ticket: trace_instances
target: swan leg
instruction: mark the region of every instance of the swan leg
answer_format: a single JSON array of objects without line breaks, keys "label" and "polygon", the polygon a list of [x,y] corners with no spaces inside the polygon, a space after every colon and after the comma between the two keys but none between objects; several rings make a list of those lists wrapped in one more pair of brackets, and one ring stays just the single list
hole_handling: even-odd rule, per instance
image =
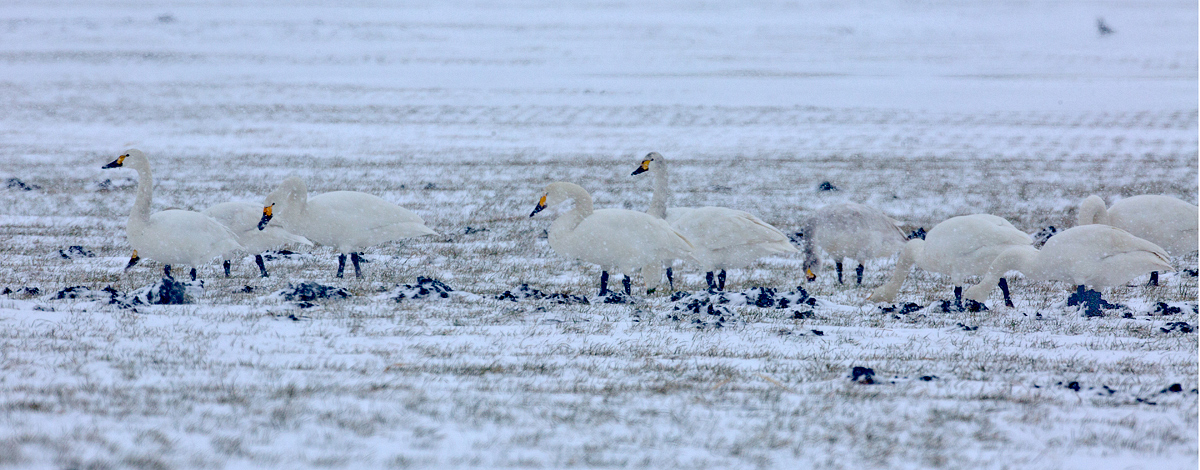
[{"label": "swan leg", "polygon": [[224,274],[226,278],[232,277],[231,276],[231,261],[229,260],[224,260],[223,263]]},{"label": "swan leg", "polygon": [[356,278],[361,278],[360,261],[360,257],[358,252],[352,252],[350,257],[355,271]]},{"label": "swan leg", "polygon": [[723,268],[717,275],[718,281],[718,290],[723,291],[725,286],[726,280],[726,272]]},{"label": "swan leg", "polygon": [[344,269],[345,267],[346,256],[344,253],[339,255],[339,263],[336,276],[338,278],[343,278]]},{"label": "swan leg", "polygon": [[1159,280],[1158,271],[1153,271],[1150,276],[1150,278],[1147,284],[1145,285],[1150,286],[1158,286],[1159,284]]},{"label": "swan leg", "polygon": [[197,272],[195,267],[192,267],[190,271],[190,276],[192,281],[195,281],[197,278]]},{"label": "swan leg", "polygon": [[671,267],[666,268],[666,274],[669,284],[670,288],[673,292],[674,289],[673,282],[673,272]]},{"label": "swan leg", "polygon": [[609,291],[607,286],[608,282],[608,278],[609,276],[607,271],[603,271],[600,280],[600,291],[599,295],[603,296],[607,295]]},{"label": "swan leg", "polygon": [[861,285],[862,283],[863,276],[864,272],[864,265],[860,263],[857,267],[856,270],[856,276],[857,284]]},{"label": "swan leg", "polygon": [[714,282],[714,272],[710,271],[706,273],[706,279],[707,285],[709,290],[714,290],[715,287]]},{"label": "swan leg", "polygon": [[836,267],[837,277],[839,284],[843,284],[843,265],[841,261],[836,261],[835,263]]},{"label": "swan leg", "polygon": [[624,275],[622,282],[624,290],[626,295],[631,295],[631,281],[628,275]]},{"label": "swan leg", "polygon": [[1014,308],[1011,298],[1008,284],[1005,278],[1000,278],[998,285],[1001,289],[1006,307]]},{"label": "swan leg", "polygon": [[255,261],[260,270],[260,275],[264,278],[269,277],[267,270],[265,268],[263,259],[260,253],[255,255]]},{"label": "swan leg", "polygon": [[164,265],[164,274],[166,278],[171,279],[173,280],[173,276],[171,274],[171,268],[169,264],[168,265]]},{"label": "swan leg", "polygon": [[960,310],[962,307],[962,286],[955,286],[954,289],[955,300],[955,304]]}]

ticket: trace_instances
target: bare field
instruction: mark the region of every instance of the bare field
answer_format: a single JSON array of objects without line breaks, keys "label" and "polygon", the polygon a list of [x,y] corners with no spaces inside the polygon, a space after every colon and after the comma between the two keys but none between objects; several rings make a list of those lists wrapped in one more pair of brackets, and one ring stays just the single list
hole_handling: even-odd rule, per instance
[{"label": "bare field", "polygon": [[[944,313],[935,308],[953,289],[942,276],[915,270],[896,300],[929,307],[901,315],[863,301],[891,273],[893,261],[869,263],[863,286],[837,285],[831,265],[804,284],[800,257],[772,257],[729,275],[730,290],[804,288],[819,301],[810,311],[737,306],[718,329],[706,314],[681,313],[663,292],[623,305],[496,300],[519,285],[595,298],[599,269],[556,256],[541,236],[562,207],[528,217],[546,183],[571,180],[592,192],[596,207],[648,208],[652,180],[629,174],[650,150],[670,157],[676,205],[720,205],[749,211],[789,233],[822,205],[846,200],[873,205],[917,228],[968,213],[995,213],[1031,234],[1048,225],[1071,227],[1079,201],[1091,193],[1114,199],[1151,192],[1197,202],[1196,5],[1182,1],[1132,5],[962,2],[870,7],[833,4],[647,5],[524,3],[508,8],[480,5],[233,6],[89,4],[22,2],[0,16],[0,178],[21,181],[0,188],[0,288],[14,291],[0,296],[0,468],[456,467],[845,468],[1196,468],[1198,446],[1197,277],[1166,272],[1160,287],[1144,287],[1145,277],[1104,294],[1127,308],[1089,319],[1063,305],[1071,286],[1012,279],[1013,310],[993,296],[986,312]],[[134,171],[99,169],[128,146],[148,152],[156,179],[154,207],[199,210],[228,200],[259,201],[286,176],[301,176],[312,192],[366,191],[418,212],[439,235],[369,248],[363,279],[335,279],[336,255],[322,247],[266,262],[273,276],[259,279],[251,257],[236,261],[228,280],[217,262],[199,269],[205,287],[192,304],[119,307],[97,299],[55,299],[72,285],[129,292],[159,280],[162,265],[148,261],[126,272],[125,224],[136,187]],[[302,308],[275,293],[303,280],[344,288],[353,296]],[[395,300],[398,284],[415,284],[419,275],[439,279],[455,290],[447,297]],[[681,291],[701,291],[704,274],[679,266]],[[1094,18],[1101,9],[1119,31],[1096,43]],[[874,385],[850,380],[854,366],[874,369]],[[1175,261],[1181,269],[1197,269],[1193,253]],[[95,254],[65,258],[72,245]]]}]

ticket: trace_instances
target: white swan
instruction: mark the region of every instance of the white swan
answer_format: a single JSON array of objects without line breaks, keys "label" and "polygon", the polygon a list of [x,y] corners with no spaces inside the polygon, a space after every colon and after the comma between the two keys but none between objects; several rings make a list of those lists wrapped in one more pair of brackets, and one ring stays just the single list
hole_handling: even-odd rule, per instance
[{"label": "white swan", "polygon": [[965,298],[983,303],[1005,273],[1018,270],[1033,281],[1063,281],[1079,287],[1077,291],[1082,292],[1085,286],[1104,287],[1121,285],[1133,278],[1154,271],[1172,271],[1165,251],[1158,245],[1137,237],[1124,230],[1106,225],[1082,225],[1061,232],[1049,239],[1040,251],[1030,246],[1018,246],[1007,249],[995,259],[980,283],[967,290]]},{"label": "white swan", "polygon": [[180,264],[191,266],[191,279],[196,280],[196,266],[229,252],[242,248],[235,234],[217,221],[201,213],[183,210],[165,210],[151,214],[153,182],[149,160],[141,150],[130,149],[102,168],[113,168],[128,167],[136,170],[139,176],[136,198],[127,223],[127,239],[134,251],[125,269],[131,268],[143,257],[164,263],[164,274],[171,279],[171,265]]},{"label": "white swan", "polygon": [[570,199],[574,201],[574,208],[559,216],[548,229],[548,241],[552,249],[561,256],[600,265],[602,270],[600,296],[608,295],[607,283],[609,271],[624,273],[623,285],[626,294],[630,294],[629,273],[652,264],[660,265],[664,261],[688,257],[693,250],[692,243],[663,220],[641,212],[621,209],[606,209],[594,210],[592,198],[588,192],[576,184],[563,182],[549,184],[530,217],[549,206],[553,206]]},{"label": "white swan", "polygon": [[[648,171],[653,172],[655,177],[653,193],[649,214],[665,220],[694,245],[693,257],[707,273],[706,278],[709,287],[723,290],[726,278],[726,270],[746,267],[758,259],[768,255],[798,252],[786,235],[774,227],[748,212],[721,207],[668,207],[672,194],[669,188],[668,164],[665,158],[657,152],[650,152],[631,175],[636,175]],[[648,265],[643,273],[648,285],[657,285],[661,278],[657,275],[660,264]],[[671,270],[667,269],[668,279],[673,283]],[[715,283],[714,272],[720,270]]]},{"label": "white swan", "polygon": [[339,253],[339,264],[336,277],[343,277],[347,252],[351,255],[356,277],[361,277],[359,262],[361,250],[385,242],[438,233],[425,226],[422,218],[413,212],[378,197],[366,193],[350,191],[336,191],[322,194],[309,198],[305,184],[299,177],[289,177],[282,182],[279,187],[265,198],[263,212],[258,227],[263,230],[272,218],[277,218],[283,229],[306,238],[314,243],[331,247]]},{"label": "white swan", "polygon": [[802,226],[805,253],[804,270],[807,280],[811,281],[815,279],[814,269],[819,267],[821,260],[816,248],[818,247],[835,259],[838,282],[843,283],[843,263],[847,258],[857,261],[856,275],[857,283],[861,284],[864,270],[863,261],[871,259],[891,257],[904,246],[907,236],[896,221],[877,209],[856,203],[840,203],[825,206],[814,213]]},{"label": "white swan", "polygon": [[[927,234],[924,240],[914,239],[907,242],[898,258],[895,270],[888,282],[875,289],[869,297],[867,302],[892,302],[914,263],[923,270],[949,275],[953,284],[956,302],[961,302],[962,286],[971,277],[985,275],[992,263],[999,254],[1014,246],[1030,246],[1032,242],[1029,235],[1015,228],[1006,219],[988,214],[974,214],[951,218],[936,225]],[[999,283],[1004,293],[1006,304],[1011,305],[1006,281],[1000,278]]]},{"label": "white swan", "polygon": [[[235,234],[243,249],[239,252],[253,253],[262,277],[269,277],[261,253],[287,244],[296,243],[309,246],[314,244],[307,239],[291,233],[277,226],[269,225],[260,230],[256,226],[261,220],[263,205],[247,202],[226,202],[208,208],[201,212],[219,222]],[[230,277],[230,256],[233,252],[224,254],[223,266],[226,277]]]},{"label": "white swan", "polygon": [[[1198,207],[1173,197],[1158,195],[1140,195],[1123,199],[1106,208],[1104,200],[1093,194],[1080,203],[1077,225],[1102,224],[1120,228],[1135,236],[1151,242],[1163,248],[1171,255],[1180,257],[1197,251],[1198,231]],[[1151,273],[1150,285],[1158,285],[1158,271]]]}]

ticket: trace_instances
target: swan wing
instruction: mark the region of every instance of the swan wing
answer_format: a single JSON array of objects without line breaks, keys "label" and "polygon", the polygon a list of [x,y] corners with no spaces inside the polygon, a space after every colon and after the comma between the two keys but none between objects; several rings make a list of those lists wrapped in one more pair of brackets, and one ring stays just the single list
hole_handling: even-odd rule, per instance
[{"label": "swan wing", "polygon": [[691,208],[673,215],[668,209],[668,221],[674,219],[671,225],[694,244],[706,250],[714,251],[742,246],[753,245],[769,252],[781,253],[798,251],[781,231],[751,214],[743,211],[719,207]]}]

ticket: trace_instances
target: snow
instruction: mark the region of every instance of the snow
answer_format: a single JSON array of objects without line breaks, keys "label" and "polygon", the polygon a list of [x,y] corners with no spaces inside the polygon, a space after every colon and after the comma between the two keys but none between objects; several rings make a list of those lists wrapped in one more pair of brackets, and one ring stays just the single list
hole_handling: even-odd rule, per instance
[{"label": "snow", "polygon": [[[1072,226],[1078,202],[1093,192],[1109,200],[1150,192],[1197,203],[1198,91],[1197,4],[1183,1],[643,2],[253,2],[16,1],[0,11],[0,176],[40,188],[0,187],[0,291],[0,365],[0,467],[308,468],[333,467],[1190,468],[1198,465],[1197,278],[1185,272],[1163,273],[1161,288],[1144,288],[1145,277],[1103,293],[1128,308],[1087,319],[1063,305],[1072,286],[1010,279],[1016,309],[1004,308],[996,292],[987,311],[886,313],[862,300],[891,273],[893,261],[868,262],[863,286],[837,285],[830,265],[804,284],[799,256],[773,257],[728,275],[731,291],[805,289],[819,300],[810,313],[735,304],[719,329],[706,313],[680,315],[668,294],[636,295],[632,305],[597,302],[598,269],[556,256],[541,236],[561,207],[528,216],[547,182],[575,181],[593,193],[596,207],[648,208],[651,182],[628,174],[650,150],[671,157],[675,203],[745,209],[791,234],[814,209],[837,201],[869,203],[916,229],[963,213],[994,213],[1027,232]],[[130,271],[124,229],[136,184],[131,171],[99,168],[129,146],[148,152],[156,180],[153,209],[200,209],[228,200],[258,201],[286,176],[302,176],[313,193],[347,189],[369,192],[411,209],[441,234],[368,249],[361,279],[335,279],[336,255],[325,247],[267,261],[270,278],[259,278],[251,256],[235,262],[228,280],[217,262],[199,269],[205,287],[186,305],[115,305],[104,286],[126,294],[158,282],[162,266],[147,259]],[[928,306],[951,295],[947,279],[917,270],[896,299]],[[305,280],[348,290],[352,297],[295,302],[274,294]],[[495,298],[524,284],[548,294],[587,295],[588,305]],[[454,288],[446,297],[411,298],[424,275]],[[676,288],[699,294],[704,275],[680,264]],[[850,381],[854,366],[874,369],[874,386]],[[91,294],[58,300],[57,291],[83,285]],[[72,245],[96,254],[68,259],[58,254]],[[1173,261],[1182,269],[1196,269],[1195,254]],[[1117,32],[1101,37],[1095,24],[1100,17]],[[1181,310],[1157,313],[1158,301]],[[827,180],[840,191],[816,191]]]}]

